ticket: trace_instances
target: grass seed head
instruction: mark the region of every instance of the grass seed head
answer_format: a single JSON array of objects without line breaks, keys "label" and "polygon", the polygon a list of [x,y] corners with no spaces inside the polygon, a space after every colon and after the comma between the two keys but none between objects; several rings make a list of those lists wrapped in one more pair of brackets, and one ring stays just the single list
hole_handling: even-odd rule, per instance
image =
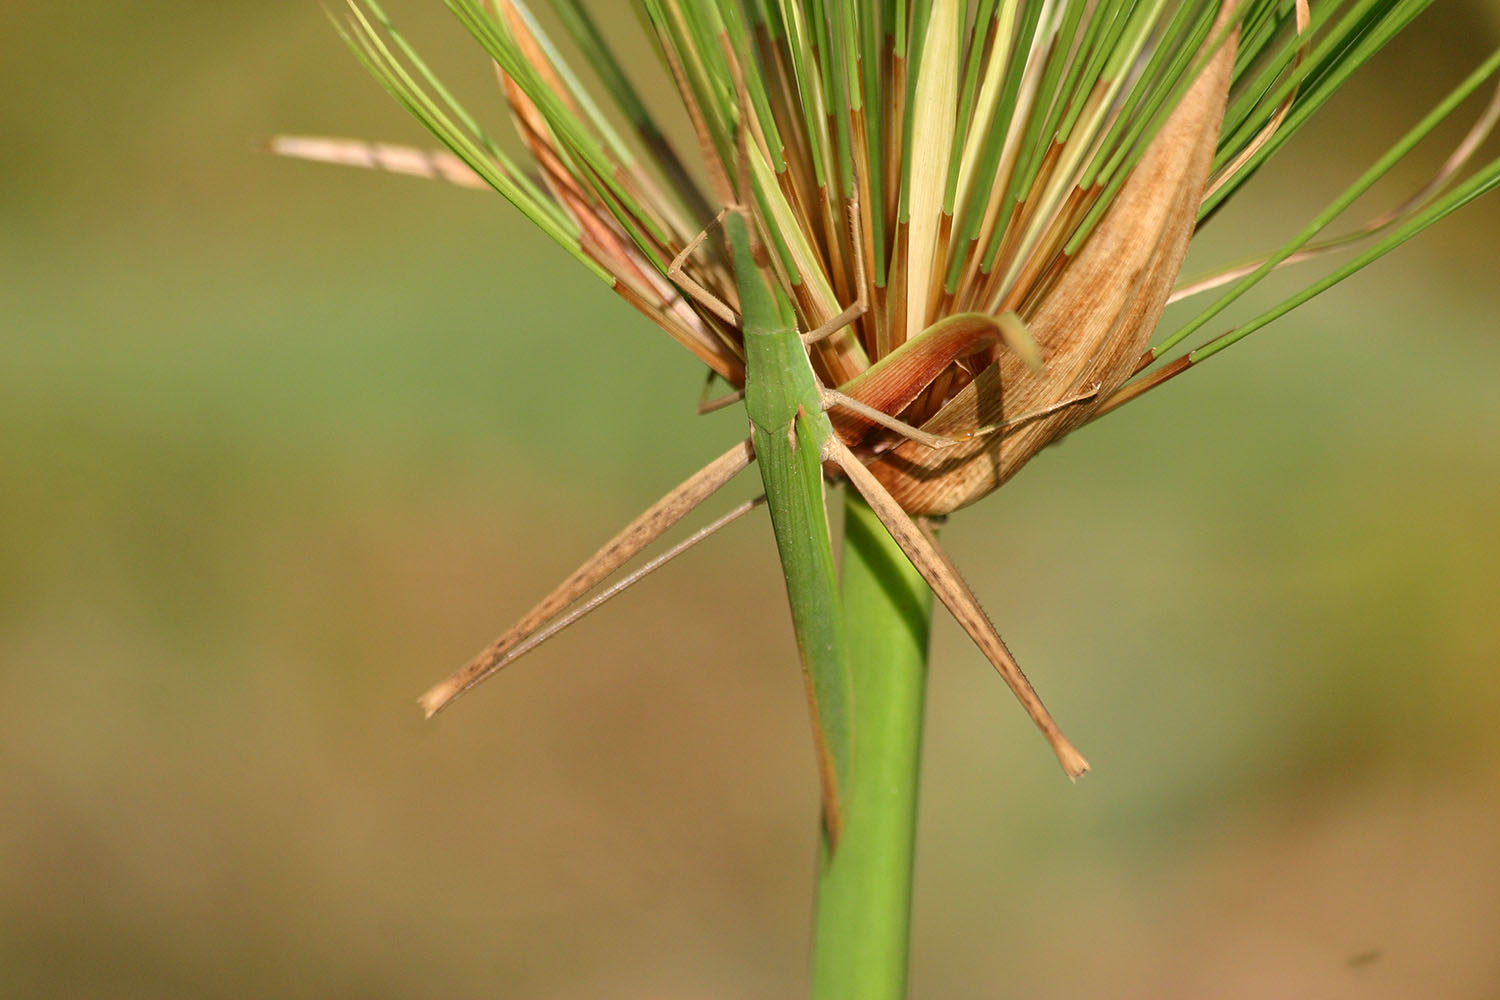
[{"label": "grass seed head", "polygon": [[[803,331],[819,328],[858,300],[868,306],[849,326],[809,348],[823,383],[957,445],[940,449],[860,417],[837,419],[840,434],[910,514],[946,514],[993,491],[1050,442],[1170,378],[1367,263],[1500,181],[1500,161],[1466,171],[1495,115],[1488,112],[1430,183],[1396,209],[1331,240],[1318,235],[1496,69],[1494,57],[1311,225],[1270,254],[1192,285],[1195,294],[1236,282],[1180,332],[1150,346],[1193,235],[1306,122],[1347,76],[1421,12],[1426,0],[1309,3],[1305,0],[1190,0],[1184,3],[1059,0],[638,0],[636,5],[678,101],[655,108],[641,96],[582,0],[551,0],[567,42],[552,38],[521,0],[448,0],[492,61],[530,164],[515,161],[447,91],[372,0],[351,7],[346,37],[373,72],[449,149],[438,157],[404,157],[388,148],[299,147],[302,155],[454,177],[455,157],[470,170],[463,182],[492,186],[731,386],[744,386],[744,354],[733,271],[719,238],[693,243],[720,207],[742,201],[770,274]],[[1384,235],[1367,253],[1249,323],[1173,358],[1166,354],[1277,266]],[[694,155],[682,156],[667,137],[685,120]],[[570,44],[596,78],[589,86],[562,53]]]}]

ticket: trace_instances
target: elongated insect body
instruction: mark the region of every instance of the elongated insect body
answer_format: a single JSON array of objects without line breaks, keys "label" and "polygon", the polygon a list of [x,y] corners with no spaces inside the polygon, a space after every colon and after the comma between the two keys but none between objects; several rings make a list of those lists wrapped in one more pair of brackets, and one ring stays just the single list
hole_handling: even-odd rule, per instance
[{"label": "elongated insect body", "polygon": [[845,651],[843,614],[830,538],[822,474],[822,446],[831,430],[822,411],[806,414],[799,409],[793,419],[779,427],[767,427],[754,420],[752,436],[786,586],[816,734],[825,813],[831,839],[836,840],[842,825],[842,803],[848,781],[852,716],[852,680]]},{"label": "elongated insect body", "polygon": [[[744,397],[752,433],[655,503],[468,665],[421,699],[430,714],[531,647],[570,607],[752,462],[758,462],[787,586],[814,719],[828,831],[836,837],[851,775],[850,647],[829,535],[824,470],[836,465],[1011,688],[1072,777],[1088,767],[1056,725],[921,515],[946,513],[991,490],[1049,441],[1215,354],[1500,183],[1500,161],[1440,193],[1499,115],[1487,113],[1444,171],[1446,180],[1395,211],[1389,236],[1303,293],[1178,358],[1165,356],[1268,273],[1294,257],[1500,67],[1497,52],[1316,219],[1179,331],[1145,351],[1191,235],[1328,95],[1324,85],[1396,32],[1421,4],[1380,4],[1365,17],[1314,19],[1302,0],[1214,0],[1148,5],[911,3],[645,4],[644,11],[703,153],[708,189],[699,189],[579,3],[557,5],[648,150],[653,172],[580,85],[531,15],[515,0],[452,0],[451,6],[494,61],[530,160],[517,162],[455,100],[372,0],[352,0],[345,38],[382,84],[435,134],[447,154],[283,137],[272,148],[287,155],[411,172],[496,189],[560,245]],[[737,202],[720,213],[729,255],[697,254],[709,205]]]},{"label": "elongated insect body", "polygon": [[774,296],[760,272],[750,248],[748,228],[739,213],[730,213],[725,221],[743,313],[742,326],[746,356],[745,404],[787,589],[813,721],[822,788],[825,824],[831,842],[836,842],[843,824],[843,803],[851,776],[852,679],[845,651],[843,615],[829,531],[822,467],[824,452],[835,431],[822,407],[820,388],[800,336],[792,323],[789,303]]},{"label": "elongated insect body", "polygon": [[[862,496],[936,594],[1001,675],[1050,744],[1068,776],[1078,778],[1089,765],[1060,731],[975,597],[928,531],[916,524],[841,438],[826,409],[834,405],[937,449],[958,441],[927,434],[848,394],[826,390],[814,370],[806,346],[846,325],[864,309],[859,302],[805,338],[797,329],[791,301],[769,283],[752,250],[749,220],[740,208],[721,213],[742,312],[737,318],[723,301],[704,301],[716,315],[737,320],[744,350],[745,402],[752,435],[669,493],[611,541],[513,627],[456,674],[427,692],[420,701],[430,715],[534,646],[533,636],[553,634],[565,609],[754,460],[759,466],[787,590],[811,713],[820,774],[824,824],[831,849],[839,843],[851,784],[855,712],[852,665],[848,659],[844,617],[829,530],[823,465],[834,463]],[[972,352],[978,344],[1023,338],[1025,331],[1006,333],[1002,319],[966,313],[935,325],[893,352],[887,364],[846,388],[893,407],[913,397],[946,362]],[[669,276],[706,237],[706,231],[687,245],[669,270]],[[698,299],[705,293],[684,282],[684,291]],[[856,421],[847,433],[857,440],[862,425]]]}]

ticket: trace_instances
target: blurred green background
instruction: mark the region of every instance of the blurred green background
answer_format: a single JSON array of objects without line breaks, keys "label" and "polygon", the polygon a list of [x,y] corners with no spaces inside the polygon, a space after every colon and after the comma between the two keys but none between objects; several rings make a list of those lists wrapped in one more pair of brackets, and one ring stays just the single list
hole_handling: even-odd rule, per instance
[{"label": "blurred green background", "polygon": [[[520,222],[499,199],[409,180],[275,160],[252,149],[274,131],[422,138],[357,66],[313,3],[60,5],[12,0],[0,8],[0,136],[0,995],[11,997],[772,997],[802,992],[815,846],[816,790],[795,656],[769,532],[760,519],[738,525],[428,725],[411,700],[510,622],[620,524],[742,432],[739,413],[692,417],[701,376],[687,356]],[[1500,518],[1500,349],[1495,320],[1500,199],[1490,199],[1193,374],[1068,441],[947,529],[949,545],[1096,773],[1070,787],[989,667],[941,614],[936,633],[914,947],[915,997],[1492,997],[1500,993]],[[1197,264],[1243,256],[1293,232],[1497,42],[1493,4],[1440,4],[1207,232]],[[392,7],[437,63],[481,89],[486,68],[437,3]],[[1392,204],[1447,154],[1437,141],[1369,206]]]}]

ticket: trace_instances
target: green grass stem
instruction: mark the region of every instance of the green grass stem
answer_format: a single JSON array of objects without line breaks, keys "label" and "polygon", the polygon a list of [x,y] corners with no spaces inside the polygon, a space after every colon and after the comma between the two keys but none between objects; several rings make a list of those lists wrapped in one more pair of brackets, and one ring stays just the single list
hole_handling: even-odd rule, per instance
[{"label": "green grass stem", "polygon": [[820,864],[812,969],[813,1000],[900,1000],[906,996],[914,849],[932,599],[932,592],[869,507],[851,489],[846,498],[842,590],[856,710],[853,749],[853,776],[842,842],[832,858],[824,851]]}]

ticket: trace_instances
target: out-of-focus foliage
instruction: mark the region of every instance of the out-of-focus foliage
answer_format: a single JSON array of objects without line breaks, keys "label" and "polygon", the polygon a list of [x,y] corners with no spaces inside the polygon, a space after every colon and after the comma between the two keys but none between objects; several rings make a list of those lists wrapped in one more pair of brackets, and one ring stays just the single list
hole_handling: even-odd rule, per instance
[{"label": "out-of-focus foliage", "polygon": [[[782,996],[801,989],[817,808],[790,632],[766,525],[742,524],[429,726],[410,702],[640,507],[743,430],[737,412],[691,418],[699,372],[678,350],[533,233],[495,197],[260,157],[253,142],[279,130],[422,138],[338,45],[316,5],[196,5],[163,0],[79,9],[24,0],[3,5],[0,194],[0,993],[8,996],[565,997]],[[1500,204],[1484,201],[1239,350],[1071,439],[947,531],[979,592],[1097,772],[1076,788],[1061,780],[989,669],[947,624],[937,633],[914,963],[915,996],[987,997],[1002,969],[1018,996],[1490,997],[1500,983],[1492,930],[1500,919],[1500,688],[1494,596],[1500,589],[1500,425],[1495,252]],[[1272,245],[1324,203],[1494,43],[1491,5],[1439,4],[1342,99],[1211,233],[1223,257]],[[404,4],[402,22],[449,67],[473,53],[438,5]],[[1372,211],[1421,182],[1409,171]]]}]

